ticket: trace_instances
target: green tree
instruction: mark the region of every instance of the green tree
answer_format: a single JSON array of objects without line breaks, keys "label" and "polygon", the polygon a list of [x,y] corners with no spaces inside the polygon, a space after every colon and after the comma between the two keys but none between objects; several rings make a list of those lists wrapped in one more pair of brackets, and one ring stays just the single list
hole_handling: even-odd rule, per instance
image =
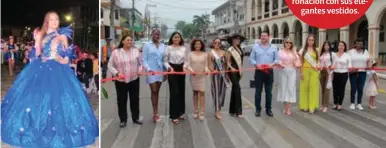
[{"label": "green tree", "polygon": [[194,15],[193,18],[193,24],[197,26],[198,30],[201,34],[201,37],[204,37],[205,31],[207,27],[208,29],[210,22],[211,24],[210,19],[210,15],[208,14],[202,14],[201,16],[197,15]]},{"label": "green tree", "polygon": [[185,37],[183,38],[193,38],[194,36],[198,36],[199,34],[198,30],[199,32],[199,30],[197,26],[192,23],[187,23],[189,24],[186,24],[184,28],[183,28],[181,32],[183,33],[181,34]]},{"label": "green tree", "polygon": [[179,31],[182,31],[185,27],[187,24],[185,21],[178,21],[175,25],[175,29]]}]

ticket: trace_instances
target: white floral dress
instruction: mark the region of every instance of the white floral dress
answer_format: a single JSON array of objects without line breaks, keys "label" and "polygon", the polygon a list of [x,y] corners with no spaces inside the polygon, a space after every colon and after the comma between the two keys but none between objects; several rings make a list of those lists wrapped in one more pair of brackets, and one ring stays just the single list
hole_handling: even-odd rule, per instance
[{"label": "white floral dress", "polygon": [[376,83],[377,75],[376,77],[376,72],[373,70],[368,71],[367,73],[369,77],[368,81],[367,82],[366,91],[366,95],[369,96],[377,96],[378,94]]}]

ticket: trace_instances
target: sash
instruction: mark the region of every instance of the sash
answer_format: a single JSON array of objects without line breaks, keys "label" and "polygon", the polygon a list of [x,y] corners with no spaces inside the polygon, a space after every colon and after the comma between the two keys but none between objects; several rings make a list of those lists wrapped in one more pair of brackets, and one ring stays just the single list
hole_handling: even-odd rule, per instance
[{"label": "sash", "polygon": [[220,73],[220,74],[224,80],[226,87],[230,86],[229,85],[229,83],[226,78],[224,70],[226,69],[222,68],[225,66],[223,65],[222,67],[221,59],[214,50],[211,50],[212,54],[213,55],[215,59],[216,67],[219,69]]},{"label": "sash", "polygon": [[306,61],[307,60],[311,65],[311,66],[315,68],[316,66],[317,68],[317,63],[312,56],[308,53],[306,53],[304,57]]},{"label": "sash", "polygon": [[[325,87],[328,89],[331,89],[332,87],[332,77],[333,71],[331,70],[327,70],[328,77],[327,82]],[[328,67],[333,65],[331,64],[333,63],[329,62],[326,61],[331,59],[324,59],[324,61],[321,61],[325,64],[322,66],[326,66]],[[332,54],[331,56],[328,57],[332,58]]]},{"label": "sash", "polygon": [[238,65],[240,76],[242,76],[242,72],[241,70],[242,68],[240,52],[239,54],[238,51],[235,51],[237,50],[233,48],[235,47],[230,47],[228,51],[230,52],[232,56],[235,60],[237,65]]}]

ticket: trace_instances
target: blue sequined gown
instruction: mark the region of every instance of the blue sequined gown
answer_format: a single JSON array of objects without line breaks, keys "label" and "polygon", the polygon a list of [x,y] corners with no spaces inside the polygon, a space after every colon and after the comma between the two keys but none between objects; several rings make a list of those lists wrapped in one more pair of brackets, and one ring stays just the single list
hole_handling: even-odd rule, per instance
[{"label": "blue sequined gown", "polygon": [[[99,134],[98,122],[95,116],[86,94],[81,85],[68,64],[61,64],[53,59],[58,55],[65,57],[73,58],[72,45],[69,49],[64,49],[60,42],[56,51],[51,49],[51,41],[59,34],[63,34],[70,37],[72,32],[70,28],[62,28],[56,33],[51,33],[46,35],[43,40],[43,45],[42,54],[23,69],[17,77],[12,86],[8,91],[1,105],[1,137],[4,142],[12,146],[22,147],[45,148],[70,148],[87,146],[94,143]],[[33,52],[30,57],[36,57]],[[43,62],[43,58],[48,59]]]}]

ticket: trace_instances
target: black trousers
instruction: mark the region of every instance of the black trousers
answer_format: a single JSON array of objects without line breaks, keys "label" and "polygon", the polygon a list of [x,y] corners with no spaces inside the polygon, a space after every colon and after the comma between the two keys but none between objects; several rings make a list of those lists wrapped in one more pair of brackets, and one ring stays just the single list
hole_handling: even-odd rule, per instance
[{"label": "black trousers", "polygon": [[334,72],[333,75],[333,96],[334,104],[337,105],[342,105],[344,98],[346,85],[348,78],[348,73],[338,73]]},{"label": "black trousers", "polygon": [[139,119],[139,88],[139,78],[135,80],[128,83],[123,82],[115,81],[115,85],[117,94],[117,98],[118,114],[121,122],[127,122],[128,115],[127,114],[127,109],[128,95],[129,93],[130,103],[130,108],[133,122],[134,121]]},{"label": "black trousers", "polygon": [[[185,114],[185,75],[168,75],[169,89],[170,90],[169,109],[170,118],[173,119],[178,119],[181,115]],[[171,67],[177,72],[182,72],[183,70],[183,64],[171,64],[170,62]]]},{"label": "black trousers", "polygon": [[94,81],[98,91],[99,91],[99,74],[96,74],[94,77]]},{"label": "black trousers", "polygon": [[228,74],[231,82],[232,84],[231,92],[230,103],[229,112],[230,114],[234,114],[241,115],[242,113],[242,100],[241,93],[240,80],[241,76],[240,76],[239,72],[229,72]]}]

